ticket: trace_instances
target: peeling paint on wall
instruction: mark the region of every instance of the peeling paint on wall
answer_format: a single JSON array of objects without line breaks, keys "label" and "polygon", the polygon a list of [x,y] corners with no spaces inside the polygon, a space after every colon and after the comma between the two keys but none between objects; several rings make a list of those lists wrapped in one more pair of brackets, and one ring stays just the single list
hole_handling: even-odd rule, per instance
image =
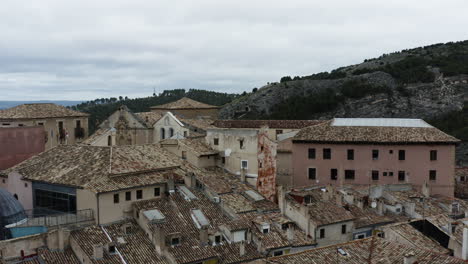
[{"label": "peeling paint on wall", "polygon": [[258,134],[258,175],[257,182],[256,186],[258,191],[268,199],[272,201],[276,201],[276,176],[277,168],[276,163],[277,147],[277,143],[272,140],[268,137],[268,130],[265,128],[261,128]]}]

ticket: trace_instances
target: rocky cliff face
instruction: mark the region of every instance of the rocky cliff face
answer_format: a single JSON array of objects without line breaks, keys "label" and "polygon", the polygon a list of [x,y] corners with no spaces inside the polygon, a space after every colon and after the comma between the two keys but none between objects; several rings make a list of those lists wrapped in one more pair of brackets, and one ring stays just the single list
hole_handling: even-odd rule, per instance
[{"label": "rocky cliff face", "polygon": [[384,86],[388,88],[386,91],[358,98],[346,98],[332,111],[317,113],[310,113],[309,119],[327,119],[335,117],[390,117],[431,119],[453,111],[460,111],[463,107],[465,98],[468,93],[468,76],[460,76],[445,78],[440,74],[433,83],[410,84],[403,86],[399,86],[394,78],[386,72],[374,72],[355,76],[351,76],[334,80],[301,80],[284,83],[273,83],[263,87],[253,94],[240,98],[222,108],[220,112],[221,119],[234,119],[267,117],[275,111],[275,107],[289,98],[296,96],[306,97],[325,89],[330,89],[339,94],[339,89],[343,83],[355,79],[365,80],[365,82],[378,86]]}]

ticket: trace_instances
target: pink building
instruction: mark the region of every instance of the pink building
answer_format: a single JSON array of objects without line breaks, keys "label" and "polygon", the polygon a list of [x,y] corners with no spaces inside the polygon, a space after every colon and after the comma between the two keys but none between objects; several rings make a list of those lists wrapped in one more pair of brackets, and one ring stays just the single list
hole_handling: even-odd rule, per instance
[{"label": "pink building", "polygon": [[455,145],[460,141],[419,119],[337,118],[324,123],[302,129],[293,139],[292,156],[293,174],[292,185],[298,187],[303,186],[332,184],[337,185],[365,185],[410,183],[419,189],[427,181],[432,194],[440,194],[453,197],[454,191]]},{"label": "pink building", "polygon": [[44,129],[40,126],[36,126],[32,127],[18,127],[0,128],[0,171],[11,167],[27,159],[44,151],[45,149],[45,134]]}]

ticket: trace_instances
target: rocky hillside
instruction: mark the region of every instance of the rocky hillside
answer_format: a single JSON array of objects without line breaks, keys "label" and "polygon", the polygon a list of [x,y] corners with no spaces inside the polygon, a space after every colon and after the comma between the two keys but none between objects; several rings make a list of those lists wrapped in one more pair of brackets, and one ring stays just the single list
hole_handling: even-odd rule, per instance
[{"label": "rocky hillside", "polygon": [[[439,44],[382,55],[378,58],[367,60],[360,64],[340,68],[333,71],[298,77],[285,76],[278,82],[274,82],[237,99],[221,109],[221,119],[327,119],[335,117],[389,117],[422,118],[449,133],[468,142],[468,41],[453,43]],[[465,154],[459,157],[467,158]]]}]

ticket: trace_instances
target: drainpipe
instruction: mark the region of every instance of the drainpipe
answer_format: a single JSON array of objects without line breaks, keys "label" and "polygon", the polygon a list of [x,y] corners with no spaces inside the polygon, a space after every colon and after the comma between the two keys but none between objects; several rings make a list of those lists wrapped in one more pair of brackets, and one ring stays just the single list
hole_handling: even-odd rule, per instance
[{"label": "drainpipe", "polygon": [[97,207],[96,206],[97,210],[96,208],[97,212],[97,224],[100,224],[100,220],[99,205],[99,193],[96,194],[96,199]]}]

